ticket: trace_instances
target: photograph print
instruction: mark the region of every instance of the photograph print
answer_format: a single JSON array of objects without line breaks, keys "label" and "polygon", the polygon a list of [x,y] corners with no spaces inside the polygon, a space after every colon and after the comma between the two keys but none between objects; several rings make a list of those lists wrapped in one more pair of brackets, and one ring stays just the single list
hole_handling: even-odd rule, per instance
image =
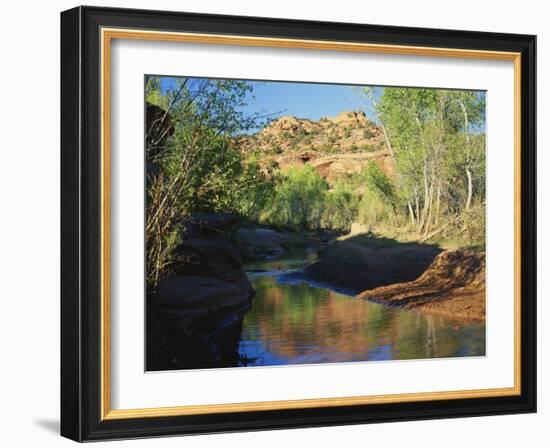
[{"label": "photograph print", "polygon": [[486,356],[485,287],[486,146],[485,91],[180,77],[147,75],[144,81],[145,136],[146,371],[406,360]]}]

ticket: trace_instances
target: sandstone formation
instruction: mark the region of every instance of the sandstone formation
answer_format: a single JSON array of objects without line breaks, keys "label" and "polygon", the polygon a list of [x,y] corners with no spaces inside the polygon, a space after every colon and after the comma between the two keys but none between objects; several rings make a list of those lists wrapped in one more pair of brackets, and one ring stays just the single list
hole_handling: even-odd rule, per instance
[{"label": "sandstone formation", "polygon": [[349,111],[332,118],[326,118],[316,121],[289,116],[281,117],[273,121],[256,134],[237,138],[236,143],[244,153],[256,153],[260,163],[266,170],[273,169],[282,170],[310,163],[329,183],[333,183],[338,176],[357,173],[370,162],[374,162],[389,176],[395,176],[395,167],[393,157],[386,146],[381,128],[367,118],[364,112]]}]

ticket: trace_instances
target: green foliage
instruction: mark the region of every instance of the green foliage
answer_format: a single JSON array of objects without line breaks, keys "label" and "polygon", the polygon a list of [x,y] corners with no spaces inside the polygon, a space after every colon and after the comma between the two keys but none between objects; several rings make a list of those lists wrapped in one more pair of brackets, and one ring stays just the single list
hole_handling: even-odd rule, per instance
[{"label": "green foliage", "polygon": [[372,226],[391,223],[395,226],[396,214],[396,210],[398,206],[398,199],[394,183],[372,160],[361,172],[354,181],[362,187],[362,194],[358,199],[357,212],[357,216],[356,220],[363,224],[367,224]]},{"label": "green foliage", "polygon": [[295,229],[317,229],[321,227],[325,196],[328,186],[325,180],[309,164],[301,168],[292,168],[282,174],[281,182],[275,186],[274,194],[266,208],[260,215],[260,220],[273,225]]},{"label": "green foliage", "polygon": [[351,177],[342,176],[338,178],[333,188],[325,194],[325,204],[323,216],[323,223],[324,227],[346,231],[349,231],[351,224],[355,221],[357,217],[360,198],[356,191],[356,186]]},{"label": "green foliage", "polygon": [[283,153],[283,151],[282,147],[278,144],[275,144],[271,146],[271,152],[274,154],[278,154],[276,155]]},{"label": "green foliage", "polygon": [[231,143],[233,137],[259,125],[259,117],[246,115],[240,106],[251,92],[251,84],[243,81],[205,80],[185,78],[177,80],[172,88],[163,90],[160,78],[152,76],[146,79],[146,98],[166,111],[165,116],[170,118],[172,134],[167,138],[165,121],[159,120],[146,125],[147,196],[146,227],[147,255],[147,283],[153,286],[168,272],[172,258],[172,252],[180,238],[180,223],[187,217],[195,212],[229,211],[251,215],[259,211],[272,186],[253,157],[245,161],[243,155]]},{"label": "green foliage", "polygon": [[394,216],[391,206],[376,193],[366,189],[360,199],[358,206],[357,216],[356,220],[362,224],[366,224],[370,226],[376,226],[385,225],[391,222],[393,223]]},{"label": "green foliage", "polygon": [[267,169],[271,172],[272,172],[280,167],[276,160],[272,159],[270,159],[267,163]]},{"label": "green foliage", "polygon": [[156,77],[147,77],[145,85],[145,97],[146,103],[152,104],[161,108],[165,110],[169,107],[169,98],[161,92],[160,78]]},{"label": "green foliage", "polygon": [[[271,198],[265,209],[260,215],[260,221],[273,226],[288,228],[294,230],[314,230],[324,228],[342,231],[349,231],[352,223],[360,218],[360,205],[362,201],[362,195],[359,191],[359,187],[365,183],[362,175],[343,176],[337,179],[332,189],[310,164],[299,168],[292,168],[282,174]],[[378,205],[382,202],[377,195],[372,195]],[[363,204],[364,209],[367,204]]]},{"label": "green foliage", "polygon": [[476,202],[466,211],[465,211],[445,229],[443,236],[446,240],[457,243],[457,245],[481,248],[485,246],[486,217],[485,208],[485,204],[481,202]]},{"label": "green foliage", "polygon": [[[390,156],[383,165],[392,169],[390,178],[375,162],[371,163],[358,175],[341,177],[330,187],[309,167],[284,174],[275,188],[275,192],[268,205],[260,214],[264,222],[297,229],[329,228],[347,230],[353,221],[386,228],[415,230],[416,238],[426,238],[435,230],[441,236],[455,232],[451,237],[468,241],[480,240],[484,227],[479,210],[484,209],[485,187],[485,97],[483,93],[419,88],[375,88],[366,90],[375,111],[375,119],[385,139],[375,143],[350,144],[351,151],[370,151],[389,149]],[[334,153],[337,139],[351,137],[354,131],[348,126],[332,128],[326,126],[324,142],[316,148],[323,153]],[[366,125],[360,132],[364,140],[372,140],[375,136],[375,129]],[[300,140],[310,151],[315,149],[310,144],[311,135]]]},{"label": "green foliage", "polygon": [[[416,88],[366,89],[384,137],[382,143],[350,144],[351,151],[372,151],[384,147],[390,148],[394,173],[389,177],[372,161],[359,174],[339,177],[331,186],[309,164],[279,174],[276,161],[257,160],[256,152],[248,150],[245,155],[233,145],[240,135],[252,149],[259,139],[249,137],[249,130],[262,127],[262,118],[243,112],[252,84],[245,81],[182,78],[174,81],[166,88],[159,77],[151,76],[146,78],[145,95],[147,103],[156,106],[154,123],[147,123],[146,148],[147,174],[147,281],[152,286],[169,270],[172,252],[181,237],[181,222],[191,214],[206,212],[233,212],[264,223],[296,230],[329,228],[346,231],[356,221],[374,226],[392,226],[396,228],[408,222],[415,226],[418,238],[427,238],[436,225],[445,229],[437,235],[474,244],[482,244],[485,233],[485,95],[474,92]],[[325,153],[335,152],[338,138],[350,138],[353,132],[347,125],[338,136],[338,128],[331,125],[308,133],[300,129],[295,136],[286,130],[279,139],[267,137],[267,154],[276,155],[284,152],[281,141]],[[375,135],[371,126],[360,130],[364,140],[371,140]],[[312,140],[323,143],[314,147]]]},{"label": "green foliage", "polygon": [[397,206],[398,200],[394,184],[375,162],[371,161],[362,171],[362,175],[364,178],[367,189],[379,196],[381,200],[385,201],[394,208]]},{"label": "green foliage", "polygon": [[363,132],[363,138],[368,139],[370,139],[374,137],[374,134],[370,128],[366,128]]},{"label": "green foliage", "polygon": [[399,175],[398,195],[408,206],[408,214],[417,227],[419,235],[428,235],[430,228],[452,219],[458,214],[467,213],[474,201],[483,202],[485,194],[485,95],[479,92],[416,88],[387,88],[377,93],[369,92],[371,101],[375,103],[378,115],[387,133],[394,153]]}]

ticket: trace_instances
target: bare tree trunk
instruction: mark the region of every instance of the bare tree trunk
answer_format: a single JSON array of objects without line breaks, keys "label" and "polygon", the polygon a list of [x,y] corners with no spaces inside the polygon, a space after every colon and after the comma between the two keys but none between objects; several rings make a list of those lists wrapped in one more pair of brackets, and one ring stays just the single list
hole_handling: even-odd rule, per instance
[{"label": "bare tree trunk", "polygon": [[434,183],[433,179],[432,179],[429,190],[428,204],[427,215],[424,222],[423,231],[424,235],[426,235],[427,234],[430,227],[430,223],[432,218],[433,203],[434,189]]},{"label": "bare tree trunk", "polygon": [[471,172],[469,168],[466,168],[466,172],[468,181],[468,190],[467,199],[465,205],[465,210],[468,211],[471,205],[472,195],[473,185],[472,180],[472,176]]},{"label": "bare tree trunk", "polygon": [[385,141],[391,156],[395,163],[396,161],[396,159],[395,154],[391,145],[389,139],[386,129],[383,123],[380,121]]},{"label": "bare tree trunk", "polygon": [[465,105],[463,101],[459,101],[460,106],[462,110],[464,118],[464,131],[466,135],[466,140],[468,146],[470,142],[469,127],[469,122],[467,110]]},{"label": "bare tree trunk", "polygon": [[389,139],[386,128],[383,122],[384,121],[380,119],[380,116],[378,112],[378,104],[373,93],[367,95],[372,105],[377,118],[380,123],[386,144],[389,151],[394,162],[396,162],[396,157]]},{"label": "bare tree trunk", "polygon": [[419,220],[420,218],[420,213],[419,200],[418,191],[416,187],[414,189],[415,203],[416,219]]},{"label": "bare tree trunk", "polygon": [[411,224],[414,226],[416,222],[414,212],[410,199],[409,199],[407,203],[408,208],[411,221]]},{"label": "bare tree trunk", "polygon": [[427,161],[424,157],[423,177],[424,189],[424,199],[422,211],[421,216],[419,220],[418,227],[418,235],[420,235],[424,227],[425,221],[427,215],[429,204],[429,193],[428,174]]},{"label": "bare tree trunk", "polygon": [[[464,131],[466,135],[466,145],[467,155],[470,151],[470,145],[469,122],[468,115],[466,107],[463,101],[460,101],[459,103],[463,113],[464,119]],[[466,201],[465,206],[465,210],[468,211],[471,205],[473,185],[472,184],[472,175],[469,166],[466,167],[466,172],[468,184],[468,192]],[[470,162],[468,159],[468,163]]]}]

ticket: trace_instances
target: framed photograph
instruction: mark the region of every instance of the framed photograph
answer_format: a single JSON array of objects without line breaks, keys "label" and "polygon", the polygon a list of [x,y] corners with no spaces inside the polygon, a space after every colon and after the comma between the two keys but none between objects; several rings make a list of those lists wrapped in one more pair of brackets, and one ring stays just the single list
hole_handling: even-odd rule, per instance
[{"label": "framed photograph", "polygon": [[61,233],[62,237],[61,434],[76,441],[536,412],[535,36],[88,7],[80,7],[61,13]]}]

